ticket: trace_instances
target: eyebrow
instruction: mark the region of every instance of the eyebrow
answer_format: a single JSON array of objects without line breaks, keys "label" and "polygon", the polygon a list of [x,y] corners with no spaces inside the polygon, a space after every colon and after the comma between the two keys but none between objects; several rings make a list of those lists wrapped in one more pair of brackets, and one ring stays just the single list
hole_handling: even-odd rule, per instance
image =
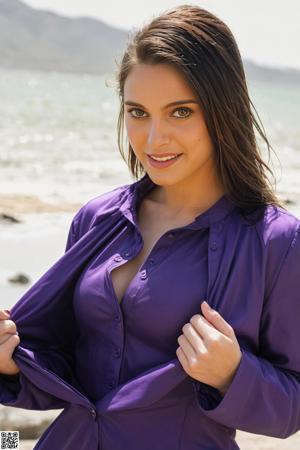
[{"label": "eyebrow", "polygon": [[[195,100],[191,99],[186,99],[188,100],[180,100],[169,103],[162,108],[163,109],[165,109],[171,106],[186,104],[192,103],[199,104],[199,102]],[[142,107],[142,108],[146,109],[142,104],[128,100],[128,101],[125,102],[125,105]]]}]

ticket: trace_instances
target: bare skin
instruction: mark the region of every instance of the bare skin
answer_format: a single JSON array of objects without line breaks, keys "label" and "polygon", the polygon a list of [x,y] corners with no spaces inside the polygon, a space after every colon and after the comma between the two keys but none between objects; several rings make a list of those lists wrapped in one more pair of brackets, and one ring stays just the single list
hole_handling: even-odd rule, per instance
[{"label": "bare skin", "polygon": [[[152,199],[172,217],[196,215],[207,209],[226,193],[216,169],[215,150],[206,125],[204,113],[199,100],[180,73],[170,66],[164,65],[156,65],[138,64],[130,72],[126,79],[124,86],[124,113],[127,136],[134,153],[152,180],[159,187],[151,193]],[[181,154],[180,158],[172,165],[166,168],[153,167],[149,154],[160,155],[164,153]],[[167,106],[175,101],[177,105]]]},{"label": "bare skin", "polygon": [[17,333],[16,335],[17,330],[16,325],[13,321],[9,319],[9,314],[4,310],[0,310],[0,374],[11,375],[17,375],[20,371],[20,370],[12,358],[12,355],[14,351],[16,346],[20,343],[20,339]]},{"label": "bare skin", "polygon": [[[215,151],[207,129],[201,104],[179,72],[165,65],[149,65],[139,64],[130,71],[124,85],[125,122],[127,134],[133,151],[154,183],[158,185],[143,202],[138,213],[138,220],[144,240],[144,247],[135,259],[114,269],[112,279],[118,300],[122,299],[130,281],[148,256],[159,237],[171,228],[175,228],[189,223],[198,215],[205,211],[222,197],[225,192],[217,173],[215,163]],[[201,307],[202,315],[196,313],[182,329],[183,333],[178,338],[177,356],[183,368],[191,377],[215,387],[224,394],[230,384],[240,362],[241,354],[233,329],[216,311],[210,311],[202,302]],[[0,321],[0,373],[13,374],[18,373],[18,368],[10,356],[20,341],[16,333],[15,323],[1,310]],[[149,158],[149,154],[160,155],[164,153],[181,154],[176,163],[165,169],[154,167]],[[176,102],[176,106],[166,106],[172,102]]]},{"label": "bare skin", "polygon": [[[151,193],[142,210],[140,218],[145,239],[149,238],[147,253],[159,235],[169,227],[174,229],[174,224],[182,225],[208,209],[226,193],[216,167],[216,153],[206,125],[204,112],[199,99],[179,71],[167,64],[138,64],[129,72],[124,85],[124,99],[125,123],[128,139],[135,155],[153,182],[158,185]],[[224,395],[233,379],[242,355],[233,329],[217,311],[210,310],[206,303],[201,302],[201,314],[196,314],[182,328],[183,333],[178,338],[179,347],[176,351],[178,359],[186,373],[196,380],[204,382],[216,388]],[[158,157],[171,155],[179,155],[172,165],[165,167],[155,165],[149,155]],[[123,264],[115,274],[125,280],[126,269]],[[156,212],[149,215],[149,197]],[[139,268],[137,263],[129,276]],[[123,290],[128,280],[128,275],[125,283],[123,280]],[[145,253],[139,263],[146,258]],[[149,220],[145,222],[148,213]]]},{"label": "bare skin", "polygon": [[138,210],[138,223],[143,239],[144,244],[139,254],[126,263],[116,267],[112,270],[111,275],[112,283],[119,303],[121,303],[127,288],[134,277],[146,260],[151,252],[152,249],[163,234],[174,228],[180,227],[191,223],[194,219],[193,215],[188,216],[180,214],[176,215],[168,213],[164,206],[157,204],[150,196],[144,198]]},{"label": "bare skin", "polygon": [[[170,229],[180,227],[192,222],[194,218],[206,210],[220,198],[225,192],[215,169],[214,150],[205,122],[203,112],[196,96],[180,75],[172,68],[167,66],[139,64],[132,69],[125,82],[124,93],[126,131],[134,153],[150,177],[158,185],[143,199],[138,212],[138,222],[144,242],[143,248],[136,257],[112,270],[111,277],[117,298],[120,303],[130,282],[144,263],[159,238]],[[181,159],[174,165],[163,169],[154,167],[149,163],[148,154],[160,154],[166,152],[182,153]],[[169,103],[184,99],[192,101],[165,108]],[[138,103],[143,106],[134,106],[131,102]]]}]

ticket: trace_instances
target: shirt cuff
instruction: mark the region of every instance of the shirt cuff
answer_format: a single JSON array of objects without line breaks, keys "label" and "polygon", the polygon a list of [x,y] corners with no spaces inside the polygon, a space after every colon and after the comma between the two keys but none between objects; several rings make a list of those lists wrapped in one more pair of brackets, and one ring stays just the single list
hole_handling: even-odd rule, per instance
[{"label": "shirt cuff", "polygon": [[233,379],[226,392],[223,397],[217,389],[204,383],[198,382],[196,379],[193,385],[197,404],[200,410],[208,417],[226,426],[235,428],[241,411],[246,403],[249,396],[255,385],[256,378],[258,373],[257,368],[258,363],[256,357],[249,352],[241,348],[242,356],[238,367]]}]

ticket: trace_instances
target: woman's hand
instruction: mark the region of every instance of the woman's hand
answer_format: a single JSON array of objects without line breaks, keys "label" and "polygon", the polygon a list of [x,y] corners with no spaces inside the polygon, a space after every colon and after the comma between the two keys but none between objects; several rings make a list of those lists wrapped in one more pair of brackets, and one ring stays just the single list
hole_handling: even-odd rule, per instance
[{"label": "woman's hand", "polygon": [[18,335],[15,323],[11,320],[9,320],[9,314],[4,310],[0,310],[0,374],[10,375],[14,375],[19,374],[20,370],[12,358],[12,354],[16,346],[20,343],[20,339]]},{"label": "woman's hand", "polygon": [[183,333],[178,338],[179,346],[176,351],[177,356],[185,372],[193,378],[199,381],[212,386],[220,391],[224,395],[234,377],[240,362],[242,355],[240,348],[233,329],[223,318],[218,312],[210,308],[206,302],[202,302],[201,307],[203,315],[197,314],[190,319],[190,322],[185,324],[182,329]]}]

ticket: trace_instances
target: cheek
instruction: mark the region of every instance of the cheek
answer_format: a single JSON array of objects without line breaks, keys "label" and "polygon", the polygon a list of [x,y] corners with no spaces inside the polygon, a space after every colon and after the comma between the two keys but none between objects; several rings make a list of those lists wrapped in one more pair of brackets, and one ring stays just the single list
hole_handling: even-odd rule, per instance
[{"label": "cheek", "polygon": [[201,149],[201,146],[203,146],[203,142],[202,140],[203,138],[199,132],[199,130],[195,130],[195,128],[193,127],[186,127],[185,130],[181,129],[179,133],[176,134],[176,139],[179,145],[183,150],[183,152],[189,153],[189,157],[195,157],[197,160],[197,150]]},{"label": "cheek", "polygon": [[213,147],[212,141],[208,132],[206,125],[202,122],[198,122],[195,126],[191,127],[187,135],[189,136],[189,142],[196,146],[197,146],[203,147],[203,151],[205,148],[208,152],[212,151]]},{"label": "cheek", "polygon": [[125,128],[128,136],[133,133],[133,128],[132,121],[128,119],[125,118],[124,125],[125,123]]},{"label": "cheek", "polygon": [[136,125],[135,123],[129,120],[127,121],[125,121],[126,130],[127,134],[128,137],[131,142],[136,142],[142,140],[145,134],[145,130],[144,127],[141,126],[141,124]]},{"label": "cheek", "polygon": [[194,120],[188,121],[183,125],[185,126],[178,127],[178,133],[182,136],[184,136],[185,140],[189,141],[194,143],[202,139],[205,134],[205,127],[199,119],[195,118]]}]

